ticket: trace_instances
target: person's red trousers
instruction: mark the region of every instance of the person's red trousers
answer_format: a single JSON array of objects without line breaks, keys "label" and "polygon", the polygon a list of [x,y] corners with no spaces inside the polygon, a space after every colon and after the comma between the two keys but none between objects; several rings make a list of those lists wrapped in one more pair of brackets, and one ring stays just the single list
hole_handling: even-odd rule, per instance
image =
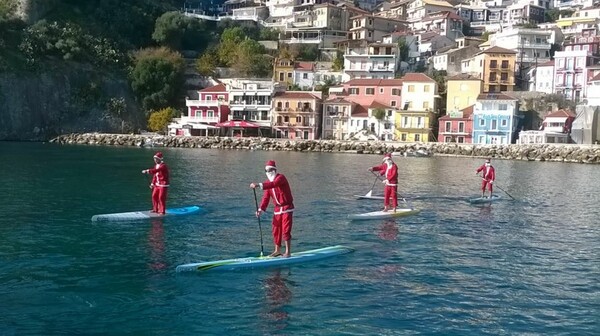
[{"label": "person's red trousers", "polygon": [[272,231],[274,243],[277,246],[281,246],[282,241],[286,241],[291,240],[291,234],[293,218],[293,212],[286,212],[281,214],[277,214],[273,216],[272,225]]},{"label": "person's red trousers", "polygon": [[493,184],[488,182],[489,181],[483,180],[482,181],[482,191],[485,191],[486,187],[486,185],[487,185],[490,192],[491,194],[493,190]]},{"label": "person's red trousers", "polygon": [[152,199],[153,211],[161,214],[165,214],[166,210],[166,205],[168,188],[164,187],[159,187],[155,186],[152,191]]},{"label": "person's red trousers", "polygon": [[[387,207],[391,204],[395,209],[397,206],[397,186],[392,186],[386,185],[384,189],[384,206]],[[390,203],[390,199],[391,197],[391,201]]]}]

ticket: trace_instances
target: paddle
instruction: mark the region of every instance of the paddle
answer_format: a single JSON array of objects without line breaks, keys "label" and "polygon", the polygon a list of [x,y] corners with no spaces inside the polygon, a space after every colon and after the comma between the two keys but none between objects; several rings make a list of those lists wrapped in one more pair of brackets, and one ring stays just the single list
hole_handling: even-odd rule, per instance
[{"label": "paddle", "polygon": [[[259,227],[260,236],[261,250],[260,257],[263,257],[264,255],[263,237],[260,216],[257,216],[258,223]],[[257,200],[256,191],[254,187],[253,189],[255,204],[257,213],[259,209],[259,208]]]},{"label": "paddle", "polygon": [[[514,200],[516,199],[505,190],[496,184],[495,185],[496,187],[502,191],[507,195],[513,200]],[[486,179],[482,176],[480,175],[476,175],[480,177],[485,181],[488,182],[490,181]]]},{"label": "paddle", "polygon": [[[397,195],[410,207],[408,208],[414,209],[414,208],[411,202],[409,201],[399,193],[397,191]],[[375,175],[376,179],[377,180],[375,181],[380,180],[384,181],[383,180],[380,175],[376,173],[373,171],[370,172]]]},{"label": "paddle", "polygon": [[364,196],[369,197],[373,194],[372,193],[373,189],[376,183],[379,179],[377,175],[376,175],[375,179],[371,188],[369,192]]}]

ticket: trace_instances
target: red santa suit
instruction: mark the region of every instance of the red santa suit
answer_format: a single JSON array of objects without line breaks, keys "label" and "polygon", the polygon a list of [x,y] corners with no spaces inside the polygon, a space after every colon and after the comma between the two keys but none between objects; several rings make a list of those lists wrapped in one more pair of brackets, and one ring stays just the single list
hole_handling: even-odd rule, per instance
[{"label": "red santa suit", "polygon": [[[147,169],[148,173],[153,175],[151,183],[152,191],[152,201],[153,207],[152,211],[161,214],[165,214],[166,210],[167,195],[167,191],[169,186],[169,167],[162,161],[156,164],[154,168]],[[154,157],[162,160],[162,153],[158,152]]]},{"label": "red santa suit", "polygon": [[490,165],[488,166],[484,165],[480,166],[476,171],[476,173],[482,172],[483,170],[482,182],[482,186],[481,188],[484,193],[487,185],[491,194],[493,190],[493,185],[492,183],[495,179],[495,171],[494,167]]},{"label": "red santa suit", "polygon": [[386,179],[386,184],[384,190],[384,205],[386,208],[392,203],[393,208],[397,208],[397,196],[398,174],[398,168],[396,164],[391,161],[391,155],[387,154],[384,156],[384,160],[390,158],[391,166],[384,162],[384,163],[378,166],[372,167],[372,171],[379,171],[380,175],[384,175]]},{"label": "red santa suit", "polygon": [[[265,211],[272,198],[274,205],[274,213],[272,223],[272,231],[274,242],[276,246],[281,246],[282,240],[287,241],[291,240],[291,234],[294,208],[292,192],[286,177],[282,174],[277,173],[272,181],[267,180],[259,184],[260,188],[264,190],[263,196],[259,208],[260,210]],[[273,162],[271,167],[275,168],[275,163]]]}]

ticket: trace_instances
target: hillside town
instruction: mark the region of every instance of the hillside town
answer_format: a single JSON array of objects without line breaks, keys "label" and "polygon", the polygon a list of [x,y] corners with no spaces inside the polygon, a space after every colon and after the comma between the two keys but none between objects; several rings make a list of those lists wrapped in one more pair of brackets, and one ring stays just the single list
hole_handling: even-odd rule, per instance
[{"label": "hillside town", "polygon": [[276,50],[288,45],[305,45],[319,48],[320,59],[313,62],[278,56],[272,58],[272,76],[268,78],[242,78],[223,75],[207,78],[202,88],[190,91],[186,99],[187,111],[170,123],[168,129],[170,135],[204,136],[223,135],[237,137],[256,136],[289,139],[373,140],[403,142],[433,142],[475,144],[597,143],[599,139],[600,112],[600,2],[581,0],[473,0],[469,1],[417,0],[215,0],[209,3],[202,1],[188,1],[183,11],[186,16],[206,20],[250,21],[277,31],[280,37],[271,48]]}]

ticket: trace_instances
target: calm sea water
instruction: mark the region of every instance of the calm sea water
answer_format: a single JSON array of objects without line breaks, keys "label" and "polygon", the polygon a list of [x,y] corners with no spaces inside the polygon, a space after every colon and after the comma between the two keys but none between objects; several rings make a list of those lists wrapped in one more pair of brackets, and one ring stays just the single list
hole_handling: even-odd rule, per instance
[{"label": "calm sea water", "polygon": [[[0,185],[0,335],[110,334],[161,335],[597,335],[600,329],[600,209],[598,202],[600,171],[598,166],[557,163],[495,161],[498,185],[515,197],[515,202],[506,197],[491,206],[472,206],[465,200],[478,194],[479,179],[473,174],[481,159],[457,158],[399,158],[401,189],[423,213],[394,221],[349,222],[345,215],[375,210],[381,206],[379,201],[356,201],[352,195],[367,193],[374,179],[365,169],[380,162],[380,156],[281,152],[163,149],[173,177],[169,206],[200,205],[207,209],[203,215],[132,223],[92,223],[89,218],[95,214],[149,209],[149,191],[146,178],[140,171],[151,166],[153,149],[68,146],[22,143],[0,143],[0,154],[4,168]],[[263,163],[273,158],[290,181],[295,195],[294,249],[298,251],[338,244],[352,246],[357,252],[331,259],[285,268],[181,275],[174,268],[183,263],[258,255],[260,242],[250,182],[264,180]],[[265,252],[272,250],[268,219],[263,222]]]}]

